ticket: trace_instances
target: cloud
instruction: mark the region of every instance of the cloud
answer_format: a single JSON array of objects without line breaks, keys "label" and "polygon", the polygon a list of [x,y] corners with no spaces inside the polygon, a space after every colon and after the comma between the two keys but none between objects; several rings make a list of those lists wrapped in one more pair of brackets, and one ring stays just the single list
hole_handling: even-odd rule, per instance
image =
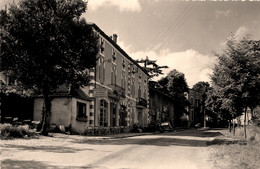
[{"label": "cloud", "polygon": [[235,35],[236,39],[240,40],[241,39],[249,33],[249,29],[248,28],[244,26],[240,26],[235,33]]},{"label": "cloud", "polygon": [[133,50],[133,49],[132,45],[128,45],[124,43],[124,42],[119,39],[119,36],[118,38],[117,43],[126,53],[130,54]]},{"label": "cloud", "polygon": [[229,15],[231,11],[230,10],[224,11],[219,10],[215,10],[215,14],[216,18],[220,18],[221,16],[225,16],[225,17],[229,16]]},{"label": "cloud", "polygon": [[139,0],[89,0],[88,3],[88,9],[93,11],[98,9],[100,7],[118,7],[121,12],[125,11],[140,12],[141,10],[141,6]]},{"label": "cloud", "polygon": [[[186,51],[170,53],[168,49],[164,49],[157,53],[153,51],[147,52],[143,51],[133,52],[127,53],[134,59],[141,59],[146,57],[147,55],[150,59],[155,60],[157,60],[157,64],[161,66],[165,66],[166,65],[170,68],[163,70],[165,77],[171,70],[175,69],[185,74],[185,77],[189,87],[193,87],[194,84],[200,81],[206,81],[210,82],[210,76],[209,76],[213,71],[212,69],[217,60],[216,57],[202,54],[192,49],[186,50]],[[155,79],[153,80],[159,80],[162,76]]]},{"label": "cloud", "polygon": [[[244,26],[240,26],[235,32],[236,33],[229,35],[232,37],[234,35],[234,36],[236,39],[237,40],[242,40],[243,38],[244,37],[249,34],[250,31],[249,28],[248,28]],[[228,37],[226,40],[222,40],[220,43],[220,45],[222,48],[226,46]]]}]

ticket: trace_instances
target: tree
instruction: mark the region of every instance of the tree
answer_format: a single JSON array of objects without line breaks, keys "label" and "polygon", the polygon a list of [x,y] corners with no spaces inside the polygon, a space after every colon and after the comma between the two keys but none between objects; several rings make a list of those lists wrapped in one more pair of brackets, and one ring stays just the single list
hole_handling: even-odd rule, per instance
[{"label": "tree", "polygon": [[210,86],[208,82],[205,82],[201,81],[197,83],[193,86],[193,88],[192,89],[199,92],[201,95],[201,103],[202,107],[200,111],[204,118],[204,127],[206,127],[206,115],[205,102],[207,97],[207,93],[210,88]]},{"label": "tree", "polygon": [[175,69],[171,71],[170,71],[167,76],[158,81],[159,87],[160,85],[159,89],[163,92],[169,94],[175,100],[174,104],[175,118],[175,124],[179,125],[180,119],[184,113],[187,113],[185,108],[188,104],[188,102],[184,94],[186,91],[187,93],[189,89],[188,88],[184,74]]},{"label": "tree", "polygon": [[[213,85],[213,88],[209,90],[208,89],[207,96],[205,103],[205,107],[207,112],[207,114],[212,114],[210,115],[217,118],[221,118],[223,122],[223,120],[227,120],[228,122],[228,128],[231,133],[231,121],[233,117],[234,119],[236,114],[236,116],[241,115],[233,111],[229,111],[231,110],[226,106],[223,106],[223,103],[225,100],[223,93],[218,88],[218,87]],[[224,124],[220,124],[221,126]],[[214,121],[217,122],[219,121]],[[231,104],[230,106],[232,106]],[[234,125],[233,128],[234,129]],[[236,130],[232,130],[234,131]]]},{"label": "tree", "polygon": [[168,66],[159,66],[156,62],[156,60],[150,60],[147,55],[146,58],[147,59],[135,60],[137,63],[142,63],[144,64],[143,67],[148,73],[149,74],[149,78],[151,79],[156,76],[156,77],[163,74],[162,71],[163,68],[168,68]]},{"label": "tree", "polygon": [[243,109],[245,117],[244,125],[245,139],[246,137],[246,111],[248,107],[252,110],[259,104],[260,96],[260,57],[260,52],[259,41],[250,40],[247,36],[240,40],[237,40],[234,36],[227,40],[226,48],[222,54],[217,55],[219,60],[213,71],[212,79],[213,85],[213,89],[218,91],[221,95],[222,102],[220,107],[227,110],[233,115],[239,115]]},{"label": "tree", "polygon": [[0,45],[1,49],[0,54],[0,71],[4,71],[9,76],[13,77],[19,81],[21,85],[29,89],[33,89],[42,95],[44,99],[42,125],[41,133],[46,135],[50,120],[51,111],[51,103],[50,96],[55,90],[59,86],[63,84],[81,86],[86,85],[89,81],[89,76],[85,70],[95,66],[96,62],[96,54],[98,53],[97,38],[90,25],[87,24],[85,20],[80,18],[81,14],[85,12],[86,8],[86,3],[81,0],[22,0],[19,5],[13,4],[6,10],[0,10]]}]

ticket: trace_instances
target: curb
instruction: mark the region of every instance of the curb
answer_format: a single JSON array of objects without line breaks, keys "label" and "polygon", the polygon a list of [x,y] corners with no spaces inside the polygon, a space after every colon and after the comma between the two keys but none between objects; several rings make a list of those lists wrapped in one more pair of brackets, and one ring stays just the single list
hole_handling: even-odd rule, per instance
[{"label": "curb", "polygon": [[137,133],[135,134],[122,136],[118,136],[114,135],[116,136],[105,137],[102,139],[115,139],[126,138],[138,136],[149,135],[153,135],[153,133]]}]

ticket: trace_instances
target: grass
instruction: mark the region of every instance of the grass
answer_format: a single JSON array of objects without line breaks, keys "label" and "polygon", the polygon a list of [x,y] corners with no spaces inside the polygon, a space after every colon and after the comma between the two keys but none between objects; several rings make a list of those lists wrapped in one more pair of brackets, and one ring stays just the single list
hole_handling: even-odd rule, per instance
[{"label": "grass", "polygon": [[223,136],[219,137],[210,144],[211,146],[211,160],[213,161],[214,167],[214,168],[219,169],[227,169],[225,168],[232,169],[259,169],[260,167],[260,162],[259,164],[260,156],[260,142],[256,141],[244,140],[242,136],[240,135],[234,136],[225,130],[226,131],[222,131],[223,135]]}]

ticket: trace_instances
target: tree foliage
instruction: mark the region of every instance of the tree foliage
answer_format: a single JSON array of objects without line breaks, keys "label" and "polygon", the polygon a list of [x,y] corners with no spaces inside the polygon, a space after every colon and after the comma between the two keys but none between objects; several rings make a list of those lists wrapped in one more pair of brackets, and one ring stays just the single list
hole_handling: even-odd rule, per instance
[{"label": "tree foliage", "polygon": [[[213,91],[210,99],[208,99],[208,105],[215,105],[215,107],[219,107],[220,112],[224,110],[235,116],[239,115],[248,108],[254,109],[260,102],[260,50],[259,41],[250,40],[247,36],[240,40],[237,40],[234,36],[228,39],[226,47],[222,54],[217,55],[219,60],[215,66],[213,71],[212,80]],[[214,97],[218,101],[214,103]]]},{"label": "tree foliage", "polygon": [[50,107],[49,94],[55,90],[59,86],[65,84],[73,84],[81,86],[89,83],[89,78],[86,69],[95,66],[95,57],[98,51],[97,44],[97,38],[92,29],[85,20],[80,18],[81,14],[85,12],[86,8],[86,3],[81,0],[22,0],[18,5],[12,4],[9,9],[0,11],[0,45],[1,49],[0,54],[0,71],[4,71],[7,75],[15,78],[24,86],[30,89],[34,89],[43,94],[45,99],[45,112],[50,111]]},{"label": "tree foliage", "polygon": [[148,57],[147,55],[145,59],[138,60],[134,60],[138,63],[143,63],[143,68],[148,72],[150,80],[151,79],[154,77],[156,77],[163,74],[162,71],[162,69],[168,68],[168,66],[159,66],[156,62],[156,60],[150,60]]},{"label": "tree foliage", "polygon": [[184,74],[175,69],[171,71],[170,71],[167,76],[163,78],[158,81],[158,88],[163,92],[169,95],[175,100],[174,104],[175,118],[175,124],[179,125],[180,119],[184,113],[187,113],[185,108],[188,104],[188,102],[184,94],[184,93],[189,91],[188,87]]}]

